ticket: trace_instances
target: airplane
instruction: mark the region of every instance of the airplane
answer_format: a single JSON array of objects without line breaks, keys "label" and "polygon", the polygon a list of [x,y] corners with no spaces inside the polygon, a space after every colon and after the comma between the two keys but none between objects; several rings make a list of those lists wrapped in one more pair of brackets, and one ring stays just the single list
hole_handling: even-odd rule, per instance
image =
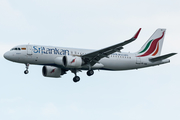
[{"label": "airplane", "polygon": [[24,74],[28,74],[29,64],[39,65],[43,65],[42,69],[42,73],[44,77],[50,77],[59,78],[70,70],[71,72],[75,74],[73,81],[76,82],[80,81],[80,77],[77,76],[77,72],[81,72],[82,70],[86,70],[88,76],[92,76],[94,74],[94,70],[108,70],[112,71],[125,70],[137,69],[147,67],[168,63],[171,61],[168,58],[178,53],[172,53],[164,55],[160,55],[165,35],[166,29],[162,29],[160,28],[156,30],[153,34],[141,48],[138,52],[132,53],[121,52],[124,46],[136,40],[141,30],[141,27],[133,37],[123,42],[104,48],[99,50],[81,49],[76,48],[58,47],[53,46],[33,45],[28,44],[24,45],[19,45],[13,48],[9,51],[4,54],[4,58],[10,61],[21,63],[24,63],[26,67]]}]

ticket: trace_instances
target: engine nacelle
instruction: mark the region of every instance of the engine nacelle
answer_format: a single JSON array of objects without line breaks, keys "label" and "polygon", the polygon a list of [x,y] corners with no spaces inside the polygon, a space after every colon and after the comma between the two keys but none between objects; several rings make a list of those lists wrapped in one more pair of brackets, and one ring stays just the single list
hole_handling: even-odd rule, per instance
[{"label": "engine nacelle", "polygon": [[59,65],[64,66],[63,57],[56,57],[54,61],[55,63],[55,64]]},{"label": "engine nacelle", "polygon": [[64,56],[63,59],[63,63],[65,67],[70,68],[81,68],[81,67],[83,63],[83,61],[81,57],[75,56]]},{"label": "engine nacelle", "polygon": [[57,78],[61,77],[61,76],[63,72],[64,71],[60,68],[49,66],[43,66],[42,71],[43,76],[46,77],[53,77]]}]

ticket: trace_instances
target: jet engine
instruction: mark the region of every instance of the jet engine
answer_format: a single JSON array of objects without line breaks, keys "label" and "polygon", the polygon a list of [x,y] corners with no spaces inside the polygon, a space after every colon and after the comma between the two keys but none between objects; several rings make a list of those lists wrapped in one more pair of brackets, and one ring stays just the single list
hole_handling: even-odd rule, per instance
[{"label": "jet engine", "polygon": [[65,57],[56,57],[54,61],[55,63],[56,64],[64,67],[64,63],[63,58]]},{"label": "jet engine", "polygon": [[64,56],[63,59],[63,63],[65,67],[70,68],[81,68],[81,67],[83,63],[83,61],[81,57],[73,56]]},{"label": "jet engine", "polygon": [[46,77],[52,77],[57,78],[62,77],[60,76],[66,73],[66,71],[60,68],[55,67],[51,66],[43,66],[42,71],[43,76]]}]

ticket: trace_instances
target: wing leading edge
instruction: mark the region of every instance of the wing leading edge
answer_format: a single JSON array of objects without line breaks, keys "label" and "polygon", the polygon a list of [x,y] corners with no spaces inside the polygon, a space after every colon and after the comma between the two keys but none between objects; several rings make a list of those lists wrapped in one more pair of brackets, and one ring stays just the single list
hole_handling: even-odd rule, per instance
[{"label": "wing leading edge", "polygon": [[101,49],[87,54],[81,56],[82,58],[85,62],[84,66],[85,65],[88,65],[93,66],[95,64],[101,59],[105,57],[108,57],[108,55],[112,54],[112,53],[120,51],[122,48],[123,50],[123,46],[132,42],[137,39],[138,36],[141,30],[141,27],[134,36],[130,39],[120,43],[113,45],[112,46]]}]

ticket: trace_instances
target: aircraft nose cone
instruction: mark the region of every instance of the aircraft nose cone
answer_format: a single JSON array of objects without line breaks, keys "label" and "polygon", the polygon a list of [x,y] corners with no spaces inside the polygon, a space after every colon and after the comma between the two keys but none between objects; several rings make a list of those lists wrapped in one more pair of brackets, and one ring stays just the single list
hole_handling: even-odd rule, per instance
[{"label": "aircraft nose cone", "polygon": [[9,52],[5,52],[7,53],[4,53],[4,58],[8,60],[10,56]]}]

